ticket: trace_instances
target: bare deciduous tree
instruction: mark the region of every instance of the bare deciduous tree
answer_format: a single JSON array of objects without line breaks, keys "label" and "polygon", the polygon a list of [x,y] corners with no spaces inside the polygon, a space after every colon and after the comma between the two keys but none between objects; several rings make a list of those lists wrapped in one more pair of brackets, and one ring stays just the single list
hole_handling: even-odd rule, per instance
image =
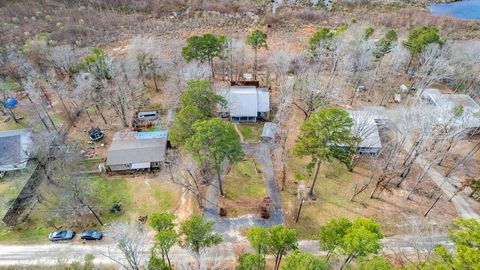
[{"label": "bare deciduous tree", "polygon": [[424,49],[421,54],[419,58],[419,66],[414,75],[415,77],[415,84],[420,91],[418,97],[421,97],[423,92],[425,88],[429,87],[432,83],[441,81],[441,80],[449,78],[452,75],[453,71],[450,65],[448,57],[448,49],[437,44],[431,44]]},{"label": "bare deciduous tree", "polygon": [[[105,233],[109,235],[110,238],[114,240],[114,247],[110,247],[106,254],[102,254],[110,259],[125,269],[134,270],[141,270],[145,264],[145,254],[148,249],[148,237],[144,227],[138,224],[114,222],[106,228]],[[118,256],[116,250],[120,251],[120,252],[123,257]]]},{"label": "bare deciduous tree", "polygon": [[169,161],[167,165],[169,172],[170,176],[170,180],[174,183],[180,185],[195,196],[199,209],[203,209],[203,197],[201,189],[201,184],[196,174],[196,167],[193,161],[188,158],[187,156],[183,156],[175,150],[169,151]]}]

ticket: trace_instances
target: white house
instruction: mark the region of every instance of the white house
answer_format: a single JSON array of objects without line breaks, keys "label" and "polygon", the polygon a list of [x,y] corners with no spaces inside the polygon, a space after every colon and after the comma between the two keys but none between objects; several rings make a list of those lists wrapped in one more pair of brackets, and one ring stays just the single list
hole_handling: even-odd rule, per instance
[{"label": "white house", "polygon": [[220,91],[219,94],[223,96],[227,101],[227,105],[220,108],[220,111],[223,117],[229,117],[233,123],[246,122],[256,122],[258,118],[263,118],[270,110],[270,98],[268,88],[258,88],[254,86],[233,86],[226,90]]},{"label": "white house", "polygon": [[[480,129],[480,107],[469,95],[463,94],[443,94],[438,89],[428,88],[419,92],[420,100],[435,107],[439,110],[438,117],[438,124],[452,123],[458,126],[462,126],[473,131]],[[463,114],[458,117],[454,118],[454,110],[456,106],[461,106],[463,109]]]}]

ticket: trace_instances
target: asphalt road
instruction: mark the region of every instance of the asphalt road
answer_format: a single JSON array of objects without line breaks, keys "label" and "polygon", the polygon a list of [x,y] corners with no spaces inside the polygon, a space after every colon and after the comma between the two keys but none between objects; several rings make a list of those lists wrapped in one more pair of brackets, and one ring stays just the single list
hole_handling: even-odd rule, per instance
[{"label": "asphalt road", "polygon": [[[54,265],[60,262],[64,263],[77,261],[81,262],[87,253],[95,255],[94,264],[111,264],[113,263],[107,255],[115,257],[117,259],[122,259],[122,255],[111,242],[103,240],[99,242],[88,242],[85,244],[74,242],[50,243],[26,245],[0,245],[0,265]],[[441,244],[450,249],[453,248],[453,244],[447,240],[446,236],[441,234],[430,236],[401,236],[389,237],[382,240],[383,245],[382,254],[400,254],[416,256],[417,252],[424,253],[430,252],[435,245]],[[234,241],[226,241],[217,247],[207,250],[204,256],[205,260],[215,264],[230,264],[235,261],[237,254],[240,250],[249,250],[248,243],[244,237],[240,236]],[[170,253],[172,260],[174,264],[183,266],[188,268],[188,264],[195,263],[194,259],[187,250],[174,246]],[[326,255],[319,251],[319,245],[318,241],[312,240],[303,240],[299,242],[299,250],[311,253],[315,255]],[[146,261],[149,255],[149,251],[151,247],[151,243],[146,243],[143,252],[143,260]]]}]

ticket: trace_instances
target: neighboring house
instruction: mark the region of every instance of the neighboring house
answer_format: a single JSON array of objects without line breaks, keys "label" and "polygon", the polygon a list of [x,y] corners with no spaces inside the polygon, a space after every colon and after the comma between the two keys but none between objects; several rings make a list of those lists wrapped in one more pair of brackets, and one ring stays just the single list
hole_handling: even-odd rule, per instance
[{"label": "neighboring house", "polygon": [[167,131],[155,131],[153,132],[119,132],[115,133],[108,153],[106,166],[112,171],[120,171],[145,169],[160,168],[165,160],[165,157],[167,145]]},{"label": "neighboring house", "polygon": [[357,136],[360,140],[356,145],[356,153],[363,155],[367,154],[370,155],[376,155],[381,151],[382,146],[377,124],[383,124],[383,119],[370,111],[371,110],[363,110],[361,111],[348,111],[353,121],[352,133]]},{"label": "neighboring house", "polygon": [[259,88],[255,86],[233,86],[228,90],[221,91],[219,94],[223,96],[227,101],[227,105],[220,108],[220,110],[222,117],[229,117],[233,123],[246,122],[255,122],[259,119],[263,118],[270,110],[270,100],[268,88]]},{"label": "neighboring house", "polygon": [[31,129],[18,129],[20,130],[0,131],[0,172],[17,170],[25,168],[28,162],[29,154],[30,147],[32,143],[31,138]]},{"label": "neighboring house", "polygon": [[[473,131],[477,131],[480,127],[480,107],[469,95],[463,94],[443,94],[438,89],[431,88],[427,89],[423,89],[420,93],[420,99],[426,103],[434,106],[439,110],[438,119],[439,124],[453,123],[457,126],[462,126]],[[463,114],[455,119],[454,114],[454,110],[456,106],[461,106],[463,109]]]}]

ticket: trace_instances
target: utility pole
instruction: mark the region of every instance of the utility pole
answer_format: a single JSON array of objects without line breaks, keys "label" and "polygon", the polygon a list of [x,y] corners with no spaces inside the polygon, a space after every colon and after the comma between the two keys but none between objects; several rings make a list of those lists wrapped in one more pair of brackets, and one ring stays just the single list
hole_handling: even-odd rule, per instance
[{"label": "utility pole", "polygon": [[297,214],[295,218],[295,223],[298,223],[302,207],[304,202],[304,198],[303,197],[300,201],[299,209],[298,210]]},{"label": "utility pole", "polygon": [[437,203],[443,195],[443,193],[441,193],[430,207],[426,213],[425,212],[424,217],[428,217],[427,216],[429,213]]}]

